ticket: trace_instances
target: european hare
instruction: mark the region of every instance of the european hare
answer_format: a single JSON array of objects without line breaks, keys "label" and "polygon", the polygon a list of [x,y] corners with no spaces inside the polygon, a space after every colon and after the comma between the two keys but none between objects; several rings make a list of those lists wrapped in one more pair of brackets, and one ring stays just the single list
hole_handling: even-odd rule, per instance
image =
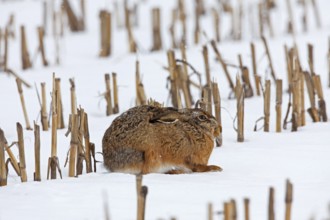
[{"label": "european hare", "polygon": [[122,172],[136,174],[140,173],[144,174],[149,173],[165,173],[174,174],[195,172],[222,171],[220,167],[212,165],[208,166],[207,164],[214,145],[214,139],[221,133],[221,128],[213,116],[199,108],[191,109],[178,109],[167,107],[159,107],[147,105],[143,105],[130,109],[115,119],[105,133],[102,141],[104,162],[105,167],[114,172]]}]

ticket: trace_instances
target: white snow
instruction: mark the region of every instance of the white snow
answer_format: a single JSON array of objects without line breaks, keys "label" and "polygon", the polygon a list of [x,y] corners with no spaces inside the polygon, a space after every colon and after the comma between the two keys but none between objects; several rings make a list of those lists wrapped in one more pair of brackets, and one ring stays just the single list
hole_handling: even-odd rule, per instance
[{"label": "white snow", "polygon": [[[243,198],[251,198],[251,219],[263,219],[267,217],[268,190],[271,185],[275,188],[275,207],[277,219],[284,218],[285,206],[285,181],[288,177],[294,185],[292,219],[296,220],[329,218],[330,188],[330,123],[313,123],[307,114],[307,125],[299,128],[298,132],[292,133],[289,128],[281,133],[275,133],[275,86],[272,82],[271,115],[271,128],[269,133],[253,131],[255,121],[263,115],[263,98],[257,96],[245,100],[245,142],[237,143],[233,122],[236,112],[236,101],[227,99],[230,90],[221,67],[214,59],[214,53],[209,46],[211,75],[219,84],[222,99],[223,143],[222,148],[214,148],[209,163],[221,166],[224,170],[219,172],[178,175],[150,174],[144,176],[143,182],[148,188],[146,219],[169,219],[174,216],[178,219],[207,219],[207,202],[213,202],[215,211],[222,211],[223,202],[233,198],[237,200],[238,210],[238,219],[243,219]],[[118,76],[120,108],[121,113],[133,106],[135,101],[135,59],[139,58],[142,76],[147,96],[169,105],[166,84],[168,73],[163,67],[167,65],[166,50],[152,53],[147,52],[151,46],[151,7],[162,6],[162,32],[164,48],[168,49],[170,45],[168,30],[171,10],[178,1],[146,1],[140,8],[140,26],[133,31],[141,50],[138,55],[128,54],[126,31],[114,29],[113,46],[113,55],[109,58],[99,58],[99,20],[98,13],[101,8],[113,9],[112,1],[86,1],[87,23],[87,31],[79,34],[66,31],[65,36],[61,41],[61,65],[55,65],[54,46],[50,21],[48,25],[46,41],[46,54],[51,66],[43,68],[39,55],[31,70],[22,71],[20,60],[19,26],[24,24],[27,30],[28,48],[31,58],[35,54],[38,44],[36,26],[42,23],[42,1],[24,0],[26,1],[0,1],[0,28],[4,27],[11,12],[15,14],[16,39],[10,41],[9,66],[32,85],[36,83],[40,91],[40,82],[45,82],[48,94],[51,90],[52,73],[61,78],[62,95],[66,126],[70,109],[70,89],[69,78],[75,77],[78,104],[88,112],[91,141],[95,143],[97,152],[101,152],[101,142],[104,132],[116,115],[105,117],[105,101],[99,95],[105,91],[104,73],[116,72]],[[107,199],[111,219],[136,219],[136,205],[135,176],[127,174],[110,173],[99,164],[97,173],[84,174],[76,178],[68,178],[68,167],[63,167],[71,138],[64,136],[66,129],[58,130],[58,155],[64,179],[46,180],[48,158],[50,154],[51,136],[50,131],[41,133],[41,152],[42,182],[33,182],[34,162],[34,140],[33,131],[24,130],[24,135],[27,165],[28,182],[22,184],[12,168],[9,169],[8,186],[0,187],[0,219],[71,219],[104,219],[104,203]],[[295,11],[297,31],[296,41],[299,48],[303,68],[308,70],[307,53],[307,43],[313,43],[314,48],[316,74],[320,74],[329,116],[330,90],[327,86],[328,74],[326,58],[330,25],[329,0],[318,0],[322,21],[322,28],[317,30],[311,9],[309,12],[309,33],[303,33],[300,24],[301,8]],[[23,114],[14,78],[0,72],[0,126],[4,131],[9,143],[17,140],[16,121],[25,126]],[[238,64],[237,54],[242,54],[244,64],[251,68],[250,41],[255,41],[258,61],[258,70],[263,79],[270,79],[266,58],[261,58],[264,53],[262,42],[252,34],[245,31],[243,41],[237,42],[226,39],[229,29],[229,18],[225,17],[223,23],[223,40],[218,46],[226,61],[233,64]],[[292,46],[293,41],[291,36],[285,33],[287,14],[284,0],[278,0],[279,6],[272,16],[276,36],[268,41],[277,77],[283,79],[284,88],[287,89],[286,68],[283,45]],[[204,64],[200,45],[193,46],[193,0],[187,0],[186,5],[188,12],[188,60],[198,70],[204,74]],[[28,89],[24,87],[24,94],[31,125],[35,119],[40,125],[39,106],[35,88]],[[202,19],[202,27],[207,33],[209,38],[213,37],[211,16]],[[287,107],[288,95],[284,93],[282,107],[283,117]],[[233,79],[238,72],[235,68],[229,68]],[[245,6],[255,5],[256,1],[244,2]],[[199,92],[194,89],[194,99],[199,98]],[[309,101],[306,94],[305,106],[309,109]],[[13,146],[13,150],[18,159],[18,150]],[[176,50],[176,56],[180,58],[180,53]],[[102,155],[97,155],[98,159],[102,161]],[[202,42],[206,43],[208,39],[202,38]],[[50,94],[46,100],[50,104]],[[246,27],[249,22],[245,16]],[[214,0],[207,3],[216,4]]]}]

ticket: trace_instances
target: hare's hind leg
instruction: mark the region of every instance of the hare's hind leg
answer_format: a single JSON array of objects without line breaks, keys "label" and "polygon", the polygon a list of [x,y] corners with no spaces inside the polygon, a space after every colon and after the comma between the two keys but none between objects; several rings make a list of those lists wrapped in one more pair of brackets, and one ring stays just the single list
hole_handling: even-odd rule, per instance
[{"label": "hare's hind leg", "polygon": [[120,147],[122,148],[112,149],[104,152],[104,165],[112,172],[116,172],[129,173],[136,174],[141,173],[143,166],[144,163],[143,152],[137,150],[132,148],[126,147]]},{"label": "hare's hind leg", "polygon": [[191,168],[192,172],[218,172],[222,171],[222,168],[218,166],[214,165],[210,165],[196,164],[190,164],[189,167]]}]

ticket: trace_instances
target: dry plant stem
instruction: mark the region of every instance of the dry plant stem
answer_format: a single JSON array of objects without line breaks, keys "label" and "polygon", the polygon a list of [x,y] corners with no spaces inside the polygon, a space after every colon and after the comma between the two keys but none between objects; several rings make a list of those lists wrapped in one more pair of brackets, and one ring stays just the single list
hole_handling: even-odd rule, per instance
[{"label": "dry plant stem", "polygon": [[61,81],[60,78],[55,78],[56,100],[58,121],[57,127],[58,129],[62,129],[65,128],[64,121],[64,116],[63,111],[62,100],[60,84]]},{"label": "dry plant stem", "polygon": [[[57,114],[58,113],[54,112],[52,114],[52,128],[51,149],[51,158],[50,158],[53,162],[52,158],[58,157],[57,156]],[[51,168],[51,179],[56,179],[56,169]]]},{"label": "dry plant stem", "polygon": [[112,114],[113,114],[112,102],[111,91],[110,78],[110,74],[106,73],[105,76],[105,82],[106,88],[105,97],[107,104],[106,111],[106,115],[108,116]]},{"label": "dry plant stem", "polygon": [[284,45],[285,57],[286,62],[287,66],[286,65],[287,69],[287,75],[289,88],[288,90],[292,89],[291,87],[290,89],[290,85],[292,84],[292,56],[293,56],[291,51],[290,49],[290,53],[288,48],[287,45]]},{"label": "dry plant stem", "polygon": [[326,108],[326,104],[324,98],[322,86],[320,77],[319,75],[315,75],[313,78],[313,79],[316,89],[319,100],[318,102],[319,106],[319,112],[320,118],[323,122],[327,122],[328,120]]},{"label": "dry plant stem", "polygon": [[218,49],[217,48],[216,43],[213,39],[211,42],[211,44],[213,49],[216,54],[217,59],[221,64],[227,79],[230,87],[233,93],[235,93],[235,89],[234,84],[230,76],[229,72],[227,68],[227,66],[222,57]]},{"label": "dry plant stem", "polygon": [[45,30],[47,30],[47,26],[48,10],[47,11],[48,6],[47,1],[43,1],[42,3],[42,7],[43,15],[42,13],[43,21],[43,30],[47,31]]},{"label": "dry plant stem", "polygon": [[125,26],[127,31],[129,43],[129,52],[134,53],[135,53],[137,48],[136,47],[136,43],[134,39],[131,26],[131,22],[130,17],[131,19],[131,10],[128,8],[127,1],[125,1]]},{"label": "dry plant stem", "polygon": [[169,50],[167,53],[167,55],[168,59],[170,76],[171,92],[172,105],[177,108],[179,107],[179,92],[178,90],[176,81],[177,77],[177,71],[175,59],[175,55],[173,50]]},{"label": "dry plant stem", "polygon": [[99,18],[100,16],[101,30],[101,50],[99,54],[100,57],[104,57],[112,55],[111,54],[111,33],[112,35],[111,28],[112,28],[111,23],[111,13],[108,12],[104,10],[103,9],[100,13]]},{"label": "dry plant stem", "polygon": [[212,94],[211,87],[209,86],[207,86],[203,88],[202,94],[202,98],[206,105],[205,104],[206,109],[205,109],[208,113],[212,115]]},{"label": "dry plant stem", "polygon": [[142,186],[141,190],[140,195],[142,198],[142,211],[143,209],[142,216],[142,220],[146,219],[145,218],[146,209],[145,211],[146,208],[146,198],[148,191],[148,190],[147,186]]},{"label": "dry plant stem", "polygon": [[304,76],[303,72],[300,71],[299,76],[300,80],[299,78],[300,86],[299,84],[300,94],[300,124],[301,126],[305,126],[306,124],[305,106],[305,95]]},{"label": "dry plant stem", "polygon": [[[4,35],[2,30],[0,27],[0,57],[2,57],[2,41],[4,37]],[[1,68],[3,64],[1,62],[0,66]]]},{"label": "dry plant stem", "polygon": [[330,89],[330,38],[329,36],[328,43],[328,52],[327,56],[328,66],[328,86]]},{"label": "dry plant stem", "polygon": [[187,33],[186,35],[187,29],[186,20],[185,3],[184,5],[185,0],[178,0],[179,16],[179,17],[181,24],[182,28],[182,32],[181,43],[187,44],[186,43],[186,39]]},{"label": "dry plant stem", "polygon": [[162,49],[161,29],[160,25],[161,23],[160,8],[153,8],[152,11],[152,23],[153,41],[153,45],[151,50],[153,51],[157,51]]},{"label": "dry plant stem", "polygon": [[213,204],[212,203],[208,203],[207,209],[208,211],[208,220],[213,220]]},{"label": "dry plant stem", "polygon": [[51,179],[56,179],[56,170],[58,170],[60,175],[61,180],[62,179],[62,175],[58,159],[58,157],[56,156],[52,157],[50,157],[48,161],[48,166],[47,179],[49,179],[49,169],[51,172]]},{"label": "dry plant stem", "polygon": [[81,16],[81,18],[79,20],[79,29],[81,30],[85,30],[85,22],[86,18],[85,5],[85,0],[80,0]]},{"label": "dry plant stem", "polygon": [[62,178],[62,176],[57,155],[57,130],[58,124],[57,126],[58,120],[57,110],[58,106],[57,104],[58,98],[58,93],[56,85],[55,73],[53,73],[53,79],[52,100],[52,109],[51,107],[52,115],[51,140],[51,157],[49,157],[48,162],[48,166],[47,179],[49,179],[49,173],[51,177],[51,179],[56,179],[56,170],[58,170],[61,178]]},{"label": "dry plant stem", "polygon": [[255,83],[257,95],[260,96],[261,92],[260,94],[260,83],[258,82],[257,75],[258,75],[257,71],[257,67],[256,56],[255,47],[254,43],[251,42],[250,44],[252,60],[252,66],[253,72]]},{"label": "dry plant stem", "polygon": [[141,105],[146,104],[147,101],[144,89],[144,87],[141,80],[140,73],[140,67],[138,59],[136,62],[136,105]]},{"label": "dry plant stem", "polygon": [[131,10],[130,11],[131,14],[133,19],[132,18],[133,22],[133,27],[139,27],[139,20],[138,11],[139,5],[138,3],[134,3],[134,5],[133,5]]},{"label": "dry plant stem", "polygon": [[321,28],[322,24],[321,26],[321,20],[319,11],[316,0],[311,0],[312,2],[313,9],[315,17],[317,27],[320,28]]},{"label": "dry plant stem", "polygon": [[141,97],[139,95],[139,86],[141,82],[140,81],[140,67],[139,62],[140,61],[136,60],[136,66],[135,64],[136,70],[135,72],[136,74],[135,80],[136,84],[135,82],[136,86],[135,84],[136,88],[136,105],[141,105]]},{"label": "dry plant stem", "polygon": [[293,47],[292,49],[294,54],[296,58],[298,63],[297,62],[298,68],[301,72],[302,67],[301,66],[300,57],[298,47],[296,43],[296,42],[293,43]]},{"label": "dry plant stem", "polygon": [[170,34],[171,38],[171,42],[172,48],[176,48],[177,46],[175,31],[175,25],[177,18],[177,9],[173,9],[172,12],[172,18],[171,25],[169,29]]},{"label": "dry plant stem", "polygon": [[270,187],[269,191],[269,195],[268,210],[268,220],[275,220],[275,216],[274,203],[274,188],[272,187]]},{"label": "dry plant stem", "polygon": [[269,132],[270,111],[270,106],[271,88],[271,84],[270,80],[266,80],[265,88],[264,99],[264,130],[265,132]]},{"label": "dry plant stem", "polygon": [[237,16],[236,22],[237,22],[235,30],[235,39],[237,40],[241,40],[242,38],[242,27],[243,11],[243,5],[242,0],[239,0],[238,5],[236,18]]},{"label": "dry plant stem", "polygon": [[21,181],[23,182],[27,182],[26,166],[25,159],[24,139],[23,136],[23,129],[20,123],[18,123],[16,124],[17,128],[18,140],[19,156],[20,162],[19,162]]},{"label": "dry plant stem", "polygon": [[25,102],[24,96],[23,93],[22,84],[21,80],[17,78],[16,81],[19,94],[21,103],[24,116],[24,117],[26,124],[26,129],[28,130],[32,130],[27,113]]},{"label": "dry plant stem", "polygon": [[43,65],[46,66],[48,66],[48,62],[46,58],[45,52],[44,41],[44,31],[42,27],[38,27],[37,32],[38,30],[39,44],[39,49],[41,53]]},{"label": "dry plant stem", "polygon": [[[196,3],[195,4],[195,23],[194,38],[194,43],[197,44],[200,42],[200,14],[199,9]],[[197,1],[199,0],[195,0]]]},{"label": "dry plant stem", "polygon": [[79,21],[77,17],[73,11],[73,10],[68,0],[63,0],[63,6],[66,12],[70,29],[72,32],[76,32],[81,30],[81,28],[79,24]]},{"label": "dry plant stem", "polygon": [[[55,1],[53,1],[55,0],[51,1],[51,12],[52,28],[52,33],[54,37],[56,34],[56,28],[57,30],[56,25],[57,25],[56,22],[56,16],[55,5]],[[60,9],[63,10],[65,9]]]},{"label": "dry plant stem", "polygon": [[293,16],[294,18],[291,4],[291,0],[286,0],[286,4],[288,12],[289,21],[288,22],[288,28],[287,30],[289,34],[291,34],[295,35],[295,28],[294,21]]},{"label": "dry plant stem", "polygon": [[247,198],[245,198],[244,201],[244,218],[245,216],[244,220],[250,220],[250,215],[249,206],[250,200]]},{"label": "dry plant stem", "polygon": [[8,33],[9,31],[7,27],[5,28],[4,39],[4,56],[3,67],[4,71],[7,71],[8,67],[8,56],[9,40],[8,42],[9,33]]},{"label": "dry plant stem", "polygon": [[181,65],[177,65],[177,69],[178,77],[177,82],[179,90],[181,90],[183,93],[186,107],[188,108],[192,106],[190,97],[191,99],[189,88],[189,80],[188,76],[185,75],[183,66]]},{"label": "dry plant stem", "polygon": [[[291,98],[292,100],[292,93],[290,88],[289,93],[289,97],[287,109],[283,122],[283,129],[286,129],[287,127],[288,122],[289,124],[288,119],[289,115],[291,107],[292,107]],[[290,86],[291,88],[291,85]]]},{"label": "dry plant stem", "polygon": [[34,128],[35,146],[35,168],[34,177],[34,181],[41,181],[40,161],[40,127],[36,124],[34,124]]},{"label": "dry plant stem", "polygon": [[93,171],[96,172],[97,170],[96,169],[96,165],[98,161],[96,161],[95,156],[95,144],[91,142],[89,146],[89,147],[91,154],[91,155],[93,159]]},{"label": "dry plant stem", "polygon": [[7,184],[7,173],[5,161],[5,146],[7,145],[7,141],[4,135],[4,133],[2,129],[0,127],[0,186],[6,186]]},{"label": "dry plant stem", "polygon": [[69,79],[69,81],[71,86],[70,88],[71,104],[71,114],[73,114],[73,115],[77,113],[77,105],[76,96],[75,83],[73,78]]},{"label": "dry plant stem", "polygon": [[142,180],[143,176],[141,174],[137,174],[139,175],[136,175],[136,181],[137,199],[137,220],[144,220],[145,218],[145,211],[146,197],[148,190],[146,186],[142,186]]},{"label": "dry plant stem", "polygon": [[78,133],[77,152],[76,170],[76,174],[77,176],[82,174],[83,170],[83,160],[85,159],[85,155],[83,143],[84,132],[85,116],[84,110],[83,108],[79,108],[78,113],[78,118],[79,122]]},{"label": "dry plant stem", "polygon": [[[221,101],[219,88],[217,83],[213,82],[212,85],[212,90],[213,100],[215,112],[215,117],[220,126],[222,127],[221,112]],[[220,134],[216,139],[216,146],[222,146],[222,130]]]},{"label": "dry plant stem", "polygon": [[282,96],[283,92],[282,80],[276,80],[276,132],[281,132],[282,124],[281,126],[282,110]]},{"label": "dry plant stem", "polygon": [[114,101],[113,112],[114,114],[119,113],[119,104],[118,93],[117,78],[117,74],[113,72],[112,74],[113,90],[113,97]]},{"label": "dry plant stem", "polygon": [[57,105],[56,103],[58,99],[57,98],[58,95],[57,92],[55,84],[55,73],[53,73],[53,80],[52,99],[52,110],[51,108],[52,114],[52,125],[51,129],[52,133],[51,144],[51,157],[56,157],[57,155],[57,130],[58,124],[57,126],[58,120],[57,109]]},{"label": "dry plant stem", "polygon": [[301,91],[300,87],[301,83],[300,82],[301,78],[300,75],[301,73],[299,68],[298,61],[299,60],[295,59],[293,71],[292,82],[292,96],[293,100],[292,117],[292,131],[297,131],[297,129],[300,125],[301,127]]},{"label": "dry plant stem", "polygon": [[237,75],[236,80],[236,89],[237,109],[237,141],[239,142],[243,142],[244,140],[244,90],[242,85],[241,84],[239,77]]},{"label": "dry plant stem", "polygon": [[261,38],[264,34],[264,20],[263,16],[264,18],[263,13],[263,4],[261,1],[258,5],[258,9],[259,25],[259,31]]},{"label": "dry plant stem", "polygon": [[78,115],[76,114],[72,114],[70,115],[71,121],[71,136],[70,147],[69,166],[69,177],[73,177],[76,176],[75,167],[76,169],[76,160],[78,144],[78,130],[79,122]]},{"label": "dry plant stem", "polygon": [[319,122],[320,120],[317,108],[316,109],[315,92],[315,88],[313,80],[311,75],[306,71],[304,71],[304,76],[307,88],[308,93],[311,106],[308,110],[308,112],[310,115],[314,123],[315,122]]},{"label": "dry plant stem", "polygon": [[224,205],[224,220],[232,220],[231,217],[232,210],[232,206],[230,205],[233,205],[229,202],[225,202]]},{"label": "dry plant stem", "polygon": [[20,176],[20,169],[18,163],[16,159],[16,157],[7,144],[5,144],[5,149],[10,159],[14,169],[18,176]]},{"label": "dry plant stem", "polygon": [[46,87],[45,89],[46,84],[45,83],[41,83],[41,94],[42,98],[41,109],[41,122],[43,131],[48,131],[49,127],[48,120],[47,108],[46,95]]},{"label": "dry plant stem", "polygon": [[60,36],[63,37],[63,23],[62,14],[63,8],[55,17],[55,19],[56,23],[60,23],[60,34],[56,27],[55,35],[54,33],[53,38],[55,46],[55,62],[58,66],[60,63],[60,47],[59,38]]},{"label": "dry plant stem", "polygon": [[138,96],[140,97],[140,101],[141,105],[142,105],[146,104],[147,100],[144,88],[144,86],[141,81],[138,86]]},{"label": "dry plant stem", "polygon": [[314,66],[314,48],[312,44],[308,44],[308,61],[310,69],[310,71],[313,77],[315,75]]},{"label": "dry plant stem", "polygon": [[[190,108],[193,102],[193,98],[190,89],[190,85],[191,83],[189,79],[188,72],[187,58],[186,53],[186,49],[185,44],[181,43],[180,46],[180,47],[182,58],[185,62],[183,64],[183,68],[181,73],[181,77],[183,80],[182,85],[183,83],[182,87],[184,91],[185,95],[185,101],[186,107]],[[188,96],[190,97],[186,97],[186,95]]]},{"label": "dry plant stem", "polygon": [[86,172],[88,173],[92,172],[91,156],[90,141],[90,136],[88,122],[88,117],[87,113],[84,113],[84,119],[85,117],[84,124],[84,134],[85,146],[85,150],[86,168]]},{"label": "dry plant stem", "polygon": [[307,5],[306,0],[301,0],[301,2],[303,5],[303,13],[302,17],[303,31],[306,32],[308,31],[308,9]]},{"label": "dry plant stem", "polygon": [[291,220],[291,212],[293,197],[293,187],[292,183],[288,180],[286,182],[286,191],[285,202],[286,206],[285,211],[285,220]]},{"label": "dry plant stem", "polygon": [[250,81],[249,72],[248,68],[246,66],[242,66],[242,79],[244,83],[245,97],[252,97],[254,95],[251,83]]},{"label": "dry plant stem", "polygon": [[31,88],[31,85],[24,80],[20,77],[19,77],[17,73],[15,73],[12,69],[8,69],[8,67],[5,71],[5,73],[9,74],[7,75],[12,75],[17,79],[19,79],[22,83],[23,84],[28,88]]},{"label": "dry plant stem", "polygon": [[265,37],[263,35],[262,37],[262,41],[264,45],[268,59],[269,63],[269,65],[271,72],[272,77],[275,82],[276,82],[276,76],[273,66],[272,60],[269,49],[267,41]]},{"label": "dry plant stem", "polygon": [[15,16],[12,12],[9,17],[9,19],[6,25],[6,29],[7,27],[9,31],[8,33],[9,33],[8,37],[9,36],[13,39],[15,39],[16,34],[15,33],[15,29],[14,24],[15,20]]},{"label": "dry plant stem", "polygon": [[238,54],[239,67],[242,72],[243,66],[243,62],[241,54]]},{"label": "dry plant stem", "polygon": [[23,26],[20,27],[21,35],[21,55],[22,63],[22,67],[24,70],[30,68],[32,65],[30,59],[29,53],[28,53],[26,37],[25,32],[25,27]]},{"label": "dry plant stem", "polygon": [[212,13],[214,26],[215,38],[216,42],[218,42],[219,43],[221,39],[220,34],[220,17],[218,11],[217,12],[216,8],[212,8]]},{"label": "dry plant stem", "polygon": [[174,81],[177,93],[176,94],[178,102],[178,107],[179,109],[183,108],[183,106],[180,93],[181,90],[184,94],[184,97],[188,97],[187,94],[186,87],[184,90],[183,88],[182,71],[183,73],[182,65],[176,65],[175,70],[176,75],[175,76]]},{"label": "dry plant stem", "polygon": [[266,20],[268,27],[270,35],[270,37],[274,37],[274,33],[273,28],[271,21],[270,12],[270,8],[267,8],[266,15]]},{"label": "dry plant stem", "polygon": [[104,200],[103,198],[104,202],[103,201],[104,205],[103,203],[104,208],[104,219],[107,220],[111,220],[110,215],[108,201],[108,197],[106,191],[103,192]]},{"label": "dry plant stem", "polygon": [[204,45],[203,48],[203,55],[205,68],[205,72],[206,76],[207,86],[210,86],[211,84],[211,80],[210,69],[209,65],[208,52],[207,45]]},{"label": "dry plant stem", "polygon": [[236,22],[236,18],[234,9],[232,9],[230,13],[231,21],[230,37],[235,40],[235,33],[236,29],[235,26]]},{"label": "dry plant stem", "polygon": [[233,199],[230,201],[232,209],[231,216],[231,220],[236,220],[237,218],[237,212],[236,201]]}]

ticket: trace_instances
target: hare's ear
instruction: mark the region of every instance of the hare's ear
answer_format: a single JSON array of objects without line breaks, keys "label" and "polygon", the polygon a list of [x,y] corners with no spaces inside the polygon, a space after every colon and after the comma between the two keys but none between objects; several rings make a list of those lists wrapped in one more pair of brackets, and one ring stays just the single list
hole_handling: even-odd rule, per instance
[{"label": "hare's ear", "polygon": [[174,123],[178,121],[179,119],[180,114],[178,112],[172,111],[168,111],[170,112],[162,112],[156,113],[150,118],[149,122],[152,123],[166,123],[166,124],[170,123]]}]

